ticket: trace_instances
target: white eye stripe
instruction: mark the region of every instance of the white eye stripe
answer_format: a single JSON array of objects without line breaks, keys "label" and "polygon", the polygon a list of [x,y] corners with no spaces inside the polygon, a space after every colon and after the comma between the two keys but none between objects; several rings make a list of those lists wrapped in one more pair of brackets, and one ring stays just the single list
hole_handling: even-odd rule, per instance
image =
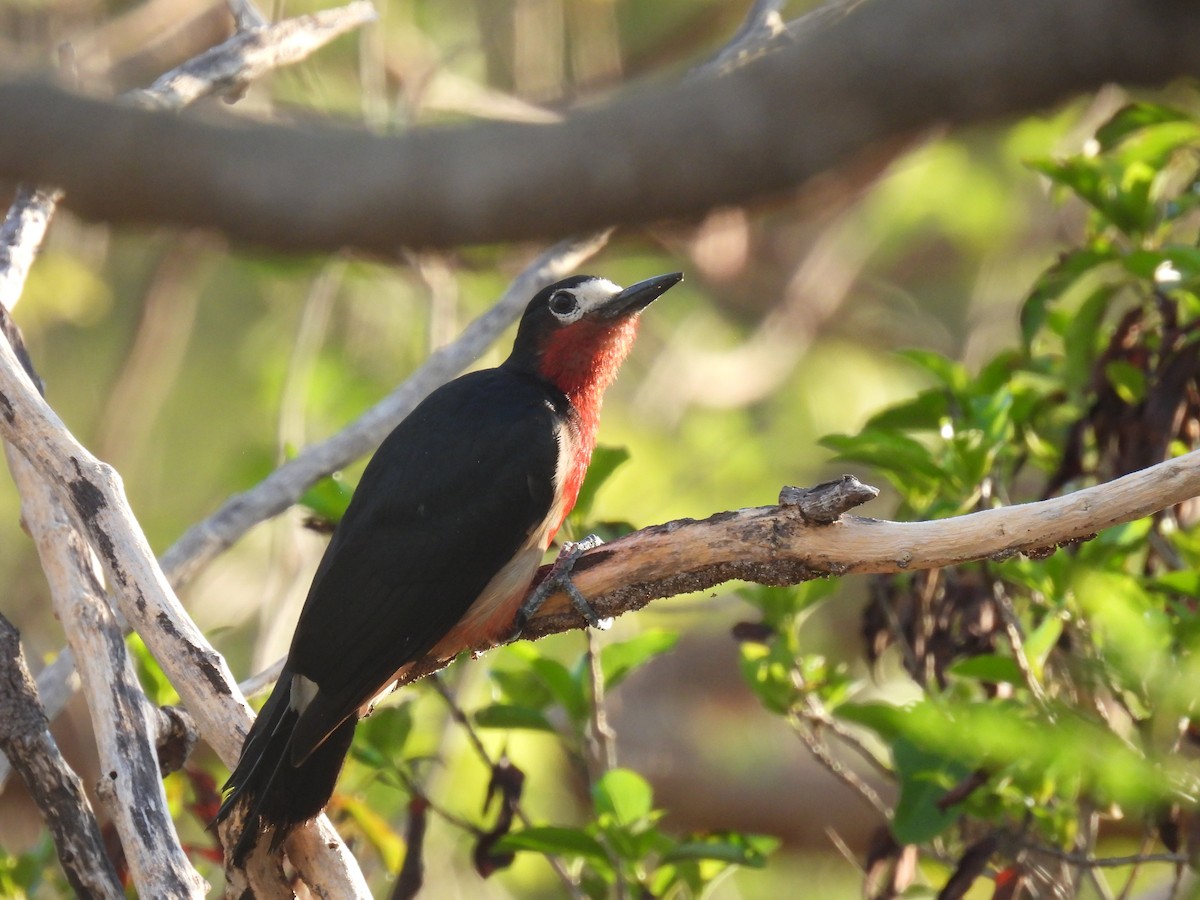
[{"label": "white eye stripe", "polygon": [[[549,306],[551,313],[560,321],[567,325],[576,321],[592,310],[602,305],[621,292],[622,288],[606,279],[596,278],[570,288],[563,288],[551,296]],[[568,304],[562,295],[567,295],[573,302]]]}]

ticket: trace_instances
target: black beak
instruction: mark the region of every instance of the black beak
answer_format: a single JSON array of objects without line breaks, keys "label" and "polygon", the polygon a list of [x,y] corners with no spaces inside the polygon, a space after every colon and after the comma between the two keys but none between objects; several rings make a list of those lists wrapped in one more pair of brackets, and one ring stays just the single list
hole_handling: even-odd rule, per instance
[{"label": "black beak", "polygon": [[639,312],[677,283],[683,280],[683,272],[675,272],[654,277],[627,287],[597,310],[602,318],[616,318]]}]

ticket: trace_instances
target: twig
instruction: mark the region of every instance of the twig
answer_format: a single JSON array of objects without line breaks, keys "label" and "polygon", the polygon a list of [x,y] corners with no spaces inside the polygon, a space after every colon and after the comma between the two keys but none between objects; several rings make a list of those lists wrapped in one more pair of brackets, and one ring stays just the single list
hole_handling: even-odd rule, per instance
[{"label": "twig", "polygon": [[258,9],[251,0],[227,0],[227,4],[234,19],[238,32],[252,31],[264,27],[268,24],[268,20]]},{"label": "twig", "polygon": [[[1129,900],[1134,886],[1141,872],[1142,862],[1136,862],[1130,866],[1130,871],[1120,892],[1115,900]],[[1143,856],[1149,853],[1156,841],[1152,827],[1147,825],[1138,855]]]},{"label": "twig", "polygon": [[[459,705],[441,678],[434,676],[431,680],[435,690],[445,703],[454,721],[459,724],[478,757],[490,771],[495,769],[496,763],[484,745],[481,738],[465,712]],[[574,900],[585,900],[585,895],[576,881],[560,858],[552,854],[542,854],[557,875],[568,895]],[[530,827],[531,821],[518,800],[514,808],[517,819],[526,827]]]},{"label": "twig", "polygon": [[[1057,498],[930,521],[908,523],[844,516],[832,525],[808,525],[789,507],[757,507],[716,513],[704,520],[684,519],[644,528],[583,554],[573,569],[572,579],[602,619],[636,611],[655,599],[704,590],[733,579],[772,585],[794,584],[817,578],[855,574],[882,574],[938,568],[981,559],[1003,559],[1025,550],[1041,555],[1054,547],[1092,538],[1098,531],[1132,521],[1200,495],[1200,451],[1195,451],[1112,481]],[[584,628],[586,623],[561,591],[550,596],[522,631],[523,641]],[[411,681],[443,669],[458,652],[492,649],[484,645],[460,648],[446,659],[425,658],[414,665]]]},{"label": "twig", "polygon": [[795,732],[816,760],[822,764],[828,772],[841,781],[876,810],[882,816],[887,820],[891,819],[892,811],[875,790],[833,755],[808,722],[799,714],[793,711],[787,717]]},{"label": "twig", "polygon": [[39,250],[50,221],[55,211],[61,192],[51,189],[41,189],[22,183],[18,187],[8,215],[0,226],[0,306],[9,311],[15,306],[22,292],[31,266]]},{"label": "twig", "polygon": [[586,661],[588,669],[591,705],[588,734],[589,777],[593,785],[599,777],[617,766],[617,759],[615,741],[617,737],[608,720],[605,702],[605,684],[600,659],[598,630],[589,628],[586,632]]},{"label": "twig", "polygon": [[1062,850],[1058,848],[1038,843],[1027,842],[1021,845],[1032,851],[1053,857],[1070,865],[1082,868],[1121,868],[1126,866],[1165,863],[1187,866],[1189,859],[1186,854],[1176,853],[1141,853],[1121,856],[1105,857],[1097,857],[1090,853],[1081,853]]},{"label": "twig", "polygon": [[1037,704],[1052,722],[1056,719],[1056,714],[1051,706],[1040,681],[1033,671],[1024,648],[1024,643],[1018,616],[1002,581],[996,580],[993,584],[993,596],[1001,615],[1017,667],[1027,688]]},{"label": "twig", "polygon": [[121,900],[124,896],[118,877],[105,850],[102,836],[78,776],[67,765],[51,735],[20,646],[18,633],[8,620],[0,614],[0,745],[17,770],[47,822],[66,876],[77,896]]},{"label": "twig", "polygon": [[852,750],[884,780],[892,780],[896,773],[880,760],[857,736],[841,723],[829,715],[823,704],[814,694],[808,693],[805,698],[805,709],[800,713],[806,719],[818,724],[821,728],[835,734],[842,743]]},{"label": "twig", "polygon": [[355,0],[348,5],[245,30],[239,18],[239,32],[222,44],[197,56],[156,80],[150,88],[125,95],[133,102],[157,109],[179,109],[204,96],[242,90],[245,84],[274,69],[301,61],[339,36],[375,20],[378,16],[369,0]]}]

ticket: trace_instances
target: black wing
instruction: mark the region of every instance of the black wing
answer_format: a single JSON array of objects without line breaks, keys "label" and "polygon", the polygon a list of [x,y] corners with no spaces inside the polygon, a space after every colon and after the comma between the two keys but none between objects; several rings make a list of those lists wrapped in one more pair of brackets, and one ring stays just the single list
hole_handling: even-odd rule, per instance
[{"label": "black wing", "polygon": [[424,655],[455,625],[491,579],[513,556],[550,510],[558,449],[556,434],[568,409],[566,398],[534,379],[494,368],[459,378],[430,395],[389,435],[370,462],[316,572],[289,652],[288,669],[315,681],[319,692],[302,714],[291,749],[293,765],[304,759],[329,733],[379,691],[402,665]]}]

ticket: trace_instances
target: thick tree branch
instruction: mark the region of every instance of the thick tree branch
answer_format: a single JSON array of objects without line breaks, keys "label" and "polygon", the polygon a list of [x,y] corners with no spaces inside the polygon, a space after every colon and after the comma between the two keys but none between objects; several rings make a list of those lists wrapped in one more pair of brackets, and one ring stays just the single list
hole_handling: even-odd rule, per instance
[{"label": "thick tree branch", "polygon": [[353,246],[390,255],[401,245],[440,246],[577,233],[602,227],[691,214],[794,186],[876,142],[939,124],[963,125],[1038,109],[1112,81],[1145,86],[1200,72],[1200,7],[1184,0],[1010,0],[1001,4],[955,0],[875,1],[726,76],[630,92],[613,103],[578,111],[559,123],[491,123],[420,129],[400,137],[379,137],[348,129],[297,129],[244,123],[221,125],[115,106],[40,84],[0,86],[0,174],[64,186],[74,210],[91,219],[209,226],[244,240],[297,250]]},{"label": "thick tree branch", "polygon": [[124,896],[118,877],[105,851],[101,833],[78,777],[67,765],[51,735],[21,649],[17,630],[0,615],[0,747],[12,762],[46,819],[67,879],[78,896],[118,900]]},{"label": "thick tree branch", "polygon": [[154,711],[140,688],[125,645],[123,629],[114,616],[97,573],[92,552],[63,509],[24,458],[6,446],[9,466],[22,497],[22,517],[38,548],[51,591],[56,617],[60,620],[79,665],[99,751],[102,775],[100,795],[116,827],[136,886],[143,896],[204,897],[208,888],[182,850],[170,814],[159,770]]},{"label": "thick tree branch", "polygon": [[[167,808],[159,776],[150,711],[131,672],[120,625],[110,610],[94,574],[94,560],[67,513],[70,505],[55,497],[11,443],[6,449],[13,475],[22,493],[26,520],[39,547],[59,616],[87,676],[88,697],[107,780],[101,781],[140,892],[155,896],[201,896],[205,887],[180,848]],[[161,77],[151,88],[125,98],[160,108],[178,108],[215,91],[236,91],[249,80],[274,67],[301,60],[333,38],[374,18],[373,7],[361,2],[266,26],[248,1],[241,4],[240,34]],[[0,231],[0,318],[9,344],[31,380],[37,377],[7,314],[18,299],[61,192],[22,187]],[[323,819],[294,838],[294,861],[309,885],[325,896],[364,896],[367,890],[355,865],[329,824]],[[71,654],[65,654],[65,664],[54,671],[70,674]]]},{"label": "thick tree branch", "polygon": [[[22,454],[49,485],[96,550],[120,611],[136,630],[180,694],[188,711],[194,716],[201,733],[227,765],[233,766],[252,717],[222,657],[216,653],[188,616],[173,593],[133,515],[116,472],[89,454],[74,438],[37,392],[7,341],[0,341],[0,436]],[[320,836],[314,828],[298,832],[295,842],[328,847],[323,872],[305,872],[305,878],[320,882],[331,875],[359,897],[370,894],[348,854],[335,867],[327,854],[345,851],[326,821],[319,820]],[[312,853],[297,853],[302,860],[310,858]]]},{"label": "thick tree branch", "polygon": [[[1143,470],[1063,497],[931,521],[904,523],[844,515],[828,525],[807,517],[792,501],[794,489],[784,488],[788,505],[742,509],[715,514],[703,520],[685,519],[645,528],[584,554],[575,565],[572,578],[600,617],[613,617],[639,609],[652,600],[705,589],[733,579],[781,586],[821,577],[929,569],[983,559],[1003,559],[1022,552],[1040,556],[1068,543],[1089,539],[1102,530],[1152,514],[1200,495],[1200,450]],[[523,638],[534,639],[587,626],[562,592],[552,595],[524,629]],[[419,676],[444,667],[446,662],[426,659],[419,667]]]}]

